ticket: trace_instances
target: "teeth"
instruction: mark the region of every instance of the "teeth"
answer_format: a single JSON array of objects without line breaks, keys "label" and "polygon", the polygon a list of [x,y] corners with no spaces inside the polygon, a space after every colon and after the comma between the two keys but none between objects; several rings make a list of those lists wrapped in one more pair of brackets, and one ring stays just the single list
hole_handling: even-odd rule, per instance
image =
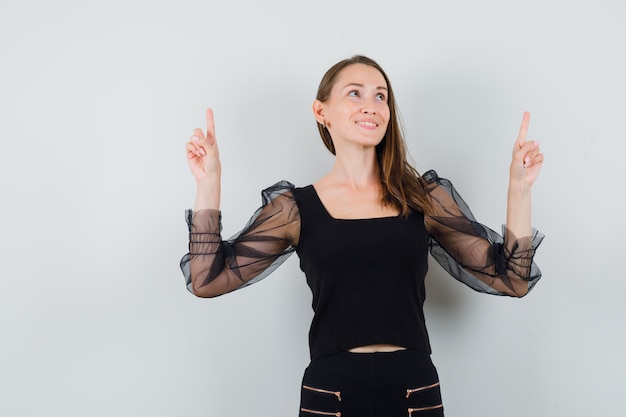
[{"label": "teeth", "polygon": [[378,125],[372,122],[363,121],[365,122],[358,122],[356,123],[362,125],[367,126],[374,127]]}]

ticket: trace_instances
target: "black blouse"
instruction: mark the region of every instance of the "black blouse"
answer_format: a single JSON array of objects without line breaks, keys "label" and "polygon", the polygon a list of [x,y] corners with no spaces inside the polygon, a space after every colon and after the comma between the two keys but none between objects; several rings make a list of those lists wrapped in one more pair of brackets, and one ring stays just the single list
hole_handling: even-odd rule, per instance
[{"label": "black blouse", "polygon": [[[200,297],[214,297],[257,282],[268,275],[297,249],[301,259],[301,265],[314,296],[314,311],[321,295],[317,271],[326,270],[321,276],[344,274],[362,275],[368,269],[350,268],[357,262],[363,262],[363,258],[358,258],[359,251],[350,250],[350,245],[341,246],[337,234],[336,224],[327,230],[320,230],[310,221],[316,217],[311,208],[317,204],[319,220],[313,220],[323,227],[324,212],[328,220],[348,224],[354,238],[362,242],[372,242],[365,257],[369,261],[383,262],[382,253],[392,271],[413,269],[415,282],[423,284],[426,267],[425,259],[428,248],[436,261],[455,278],[479,292],[520,297],[525,295],[541,277],[541,272],[532,259],[544,236],[534,229],[531,236],[516,238],[503,227],[503,236],[477,222],[466,204],[449,181],[438,176],[434,170],[422,175],[428,184],[427,191],[433,207],[431,214],[412,213],[407,222],[391,227],[393,218],[349,220],[334,219],[325,211],[312,186],[297,188],[284,180],[262,191],[262,204],[242,230],[226,241],[221,238],[221,213],[217,210],[186,211],[189,230],[189,251],[180,261],[189,291]],[[317,310],[311,332],[312,357],[320,356],[319,350],[344,350],[361,345],[376,343],[392,343],[427,350],[427,336],[424,329],[424,342],[419,346],[391,335],[383,335],[384,339],[363,337],[346,335],[343,339],[356,339],[330,348],[326,345],[316,351],[315,342],[325,334],[314,335],[315,322],[319,319]],[[406,288],[411,302],[420,304],[414,323],[423,322],[421,311],[423,300],[423,287]],[[407,249],[396,246],[390,251],[387,245],[399,239],[413,244],[414,254],[407,253]],[[370,226],[387,220],[385,228]],[[402,231],[408,224],[410,233],[405,237]],[[386,231],[381,236],[368,236],[382,231]],[[315,239],[307,237],[315,229]],[[340,294],[350,294],[346,287]],[[314,274],[316,283],[310,280]],[[305,247],[307,256],[303,257]]]},{"label": "black blouse", "polygon": [[300,259],[300,265],[313,295],[312,304],[314,314],[309,333],[309,345],[312,359],[362,346],[385,343],[430,352],[430,347],[423,311],[425,296],[425,278],[428,266],[428,252],[429,236],[425,226],[423,212],[411,211],[407,217],[402,215],[361,219],[337,219],[330,215],[319,198],[313,186],[293,189],[300,214],[300,238],[296,251]]}]

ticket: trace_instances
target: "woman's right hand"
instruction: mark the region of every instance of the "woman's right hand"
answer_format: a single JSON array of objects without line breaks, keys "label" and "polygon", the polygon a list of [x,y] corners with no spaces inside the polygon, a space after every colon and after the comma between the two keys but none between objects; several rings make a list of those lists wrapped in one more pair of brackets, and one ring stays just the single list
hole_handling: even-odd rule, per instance
[{"label": "woman's right hand", "polygon": [[219,179],[221,172],[221,167],[218,149],[215,137],[215,130],[213,116],[213,112],[210,108],[206,110],[206,124],[207,122],[206,134],[199,128],[194,129],[194,132],[186,146],[186,152],[189,166],[197,184],[206,180],[212,180]]}]

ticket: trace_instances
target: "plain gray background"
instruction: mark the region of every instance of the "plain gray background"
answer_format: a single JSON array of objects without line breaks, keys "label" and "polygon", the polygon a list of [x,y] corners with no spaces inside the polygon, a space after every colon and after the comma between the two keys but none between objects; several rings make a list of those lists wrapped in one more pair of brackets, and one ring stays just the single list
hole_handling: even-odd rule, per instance
[{"label": "plain gray background", "polygon": [[529,296],[520,300],[477,294],[450,278],[433,264],[428,280],[427,318],[448,416],[622,416],[625,373],[623,238],[625,231],[624,153],[626,104],[626,4],[623,0],[437,1],[117,1],[1,1],[0,6],[0,174],[2,203],[0,207],[0,414],[4,416],[294,416],[297,412],[300,378],[308,360],[307,340],[311,299],[295,256],[262,283],[218,299],[199,300],[186,292],[178,265],[188,243],[183,211],[193,205],[194,185],[185,160],[184,145],[195,126],[204,128],[204,108],[213,106],[223,164],[224,235],[236,233],[260,203],[260,190],[282,178],[304,186],[322,176],[333,162],[318,136],[310,107],[321,75],[334,62],[356,53],[370,55],[386,69],[395,88],[412,157],[420,172],[432,168],[455,183],[479,220],[497,230],[504,221],[509,157],[524,110],[532,112],[530,138],[540,140],[547,160],[534,191],[534,225],[548,236],[536,256],[545,276]]}]

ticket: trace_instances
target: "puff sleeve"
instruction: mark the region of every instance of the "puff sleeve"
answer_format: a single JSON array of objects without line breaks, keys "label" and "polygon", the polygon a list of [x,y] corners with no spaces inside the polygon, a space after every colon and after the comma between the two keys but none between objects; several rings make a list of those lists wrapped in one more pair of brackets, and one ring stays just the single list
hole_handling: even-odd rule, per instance
[{"label": "puff sleeve", "polygon": [[188,290],[199,297],[215,297],[252,284],[266,277],[289,257],[295,251],[300,229],[299,212],[293,196],[294,186],[286,181],[282,181],[262,191],[262,205],[256,211],[242,230],[227,240],[222,239],[221,211],[208,209],[196,211],[186,210],[186,216],[189,232],[189,250],[180,261],[180,266],[184,276]]},{"label": "puff sleeve", "polygon": [[440,177],[432,170],[425,173],[423,177],[427,184],[427,192],[434,210],[425,216],[425,223],[430,235],[430,252],[434,259],[455,278],[477,291],[490,294],[520,297],[528,293],[541,277],[541,271],[533,260],[535,252],[545,236],[533,228],[531,236],[513,236],[504,225],[502,235],[477,222],[467,205],[449,180]]}]

